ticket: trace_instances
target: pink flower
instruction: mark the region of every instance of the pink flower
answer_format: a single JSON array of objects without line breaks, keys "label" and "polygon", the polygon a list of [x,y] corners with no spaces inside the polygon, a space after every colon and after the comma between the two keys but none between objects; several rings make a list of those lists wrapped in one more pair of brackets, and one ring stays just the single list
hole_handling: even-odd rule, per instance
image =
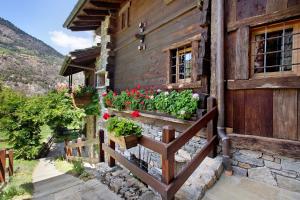
[{"label": "pink flower", "polygon": [[140,113],[138,111],[134,111],[131,113],[131,117],[135,118],[140,116]]},{"label": "pink flower", "polygon": [[110,117],[109,113],[104,113],[103,118],[103,119],[108,120]]},{"label": "pink flower", "polygon": [[138,84],[137,87],[138,91],[141,87],[140,84]]},{"label": "pink flower", "polygon": [[102,93],[102,97],[108,96],[107,95],[106,91],[105,93]]}]

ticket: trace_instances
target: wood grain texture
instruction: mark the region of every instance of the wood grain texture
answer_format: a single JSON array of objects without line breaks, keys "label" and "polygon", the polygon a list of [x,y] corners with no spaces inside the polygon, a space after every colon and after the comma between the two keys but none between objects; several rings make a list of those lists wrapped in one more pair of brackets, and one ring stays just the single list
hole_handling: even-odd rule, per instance
[{"label": "wood grain texture", "polygon": [[279,90],[274,90],[273,95],[273,134],[274,138],[279,138],[283,139],[296,140],[298,139],[297,132],[297,90],[295,89],[277,89]]},{"label": "wood grain texture", "polygon": [[272,90],[246,90],[245,93],[245,134],[262,136],[267,137],[272,137],[273,133],[273,92]]},{"label": "wood grain texture", "polygon": [[241,90],[237,90],[239,91],[235,91],[233,99],[233,131],[236,133],[241,134],[245,134],[245,91]]},{"label": "wood grain texture", "polygon": [[299,76],[296,76],[292,77],[286,77],[266,78],[260,79],[240,80],[231,80],[227,81],[227,89],[233,90],[250,89],[269,89],[267,88],[274,89],[281,89],[296,88],[300,88],[300,78]]},{"label": "wood grain texture", "polygon": [[237,7],[236,15],[236,19],[239,20],[255,16],[264,14],[266,11],[266,6],[267,0],[250,0],[252,1],[246,0],[238,0],[237,3],[236,7]]},{"label": "wood grain texture", "polygon": [[298,139],[300,142],[300,89],[297,90],[298,96],[297,102],[298,104],[298,108],[297,106],[298,112],[298,123],[297,121],[298,125]]},{"label": "wood grain texture", "polygon": [[256,151],[260,151],[267,154],[285,156],[298,159],[300,158],[300,142],[298,141],[287,140],[283,139],[279,139],[264,137],[250,135],[228,134],[228,135],[231,140],[231,144],[233,148],[249,149],[250,150]]},{"label": "wood grain texture", "polygon": [[225,55],[226,55],[224,59],[225,59],[225,79],[228,80],[228,79],[231,80],[235,79],[236,58],[236,42],[237,32],[235,31],[236,32],[232,32],[226,35],[225,36]]},{"label": "wood grain texture", "polygon": [[233,99],[234,91],[230,90],[226,90],[225,93],[225,127],[228,127],[233,128]]},{"label": "wood grain texture", "polygon": [[266,13],[270,13],[284,9],[286,9],[287,8],[288,0],[267,0],[267,4]]},{"label": "wood grain texture", "polygon": [[248,79],[249,77],[249,41],[250,35],[249,37],[250,31],[248,26],[242,26],[244,27],[240,27],[237,32],[236,45],[236,56],[235,77],[236,80],[241,79]]}]

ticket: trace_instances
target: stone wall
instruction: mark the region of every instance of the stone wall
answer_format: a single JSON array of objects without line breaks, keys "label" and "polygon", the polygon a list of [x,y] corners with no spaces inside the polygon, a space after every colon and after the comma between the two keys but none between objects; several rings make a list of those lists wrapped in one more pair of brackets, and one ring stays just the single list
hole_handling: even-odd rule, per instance
[{"label": "stone wall", "polygon": [[258,151],[254,151],[237,149],[232,149],[232,160],[233,170],[236,175],[246,176],[252,179],[276,186],[293,191],[300,192],[300,160],[298,160],[286,157],[273,155],[269,155]]}]

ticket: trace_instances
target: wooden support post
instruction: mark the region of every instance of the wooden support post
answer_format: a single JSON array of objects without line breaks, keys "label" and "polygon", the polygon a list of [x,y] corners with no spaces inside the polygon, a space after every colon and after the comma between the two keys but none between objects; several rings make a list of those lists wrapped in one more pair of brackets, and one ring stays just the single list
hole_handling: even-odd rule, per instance
[{"label": "wooden support post", "polygon": [[[114,167],[115,165],[115,159],[111,156],[109,156],[108,161],[109,168],[110,167]],[[115,149],[115,142],[110,139],[109,140],[109,147],[113,149],[114,151]]]},{"label": "wooden support post", "polygon": [[[174,178],[175,174],[175,155],[173,155],[167,160],[162,160],[162,180],[165,184],[169,185]],[[175,138],[175,130],[173,127],[169,126],[164,126],[163,129],[162,142],[167,143],[168,143],[172,142]]]},{"label": "wooden support post", "polygon": [[8,167],[9,171],[9,176],[12,176],[13,174],[13,150],[9,150],[8,152],[9,164],[9,169]]},{"label": "wooden support post", "polygon": [[2,149],[1,151],[0,149],[0,182],[5,182],[5,176],[6,160],[6,149]]},{"label": "wooden support post", "polygon": [[105,162],[105,154],[103,149],[102,149],[104,142],[104,130],[100,129],[99,132],[99,162]]},{"label": "wooden support post", "polygon": [[[217,116],[219,115],[217,115],[213,118],[214,119],[210,121],[207,126],[207,139],[208,143],[216,134],[217,136]],[[209,97],[207,101],[207,108],[208,112],[213,109],[216,105],[216,99],[212,97]],[[212,151],[209,155],[209,157],[213,158],[217,156],[217,144],[216,142]]]},{"label": "wooden support post", "polygon": [[[83,147],[79,146],[77,148],[77,156],[81,157],[82,155],[82,148]],[[82,143],[82,139],[80,138],[77,139],[77,144],[78,144]]]}]

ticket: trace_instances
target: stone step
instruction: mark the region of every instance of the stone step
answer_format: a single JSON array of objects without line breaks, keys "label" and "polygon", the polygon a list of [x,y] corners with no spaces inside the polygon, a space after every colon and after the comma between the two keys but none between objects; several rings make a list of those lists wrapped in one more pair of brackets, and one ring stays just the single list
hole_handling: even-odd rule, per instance
[{"label": "stone step", "polygon": [[239,199],[248,200],[258,199],[269,200],[300,200],[300,193],[294,192],[289,191],[281,188],[253,180],[245,177],[235,176],[230,177],[223,175],[214,187],[207,191],[203,199],[204,200],[241,200]]}]

